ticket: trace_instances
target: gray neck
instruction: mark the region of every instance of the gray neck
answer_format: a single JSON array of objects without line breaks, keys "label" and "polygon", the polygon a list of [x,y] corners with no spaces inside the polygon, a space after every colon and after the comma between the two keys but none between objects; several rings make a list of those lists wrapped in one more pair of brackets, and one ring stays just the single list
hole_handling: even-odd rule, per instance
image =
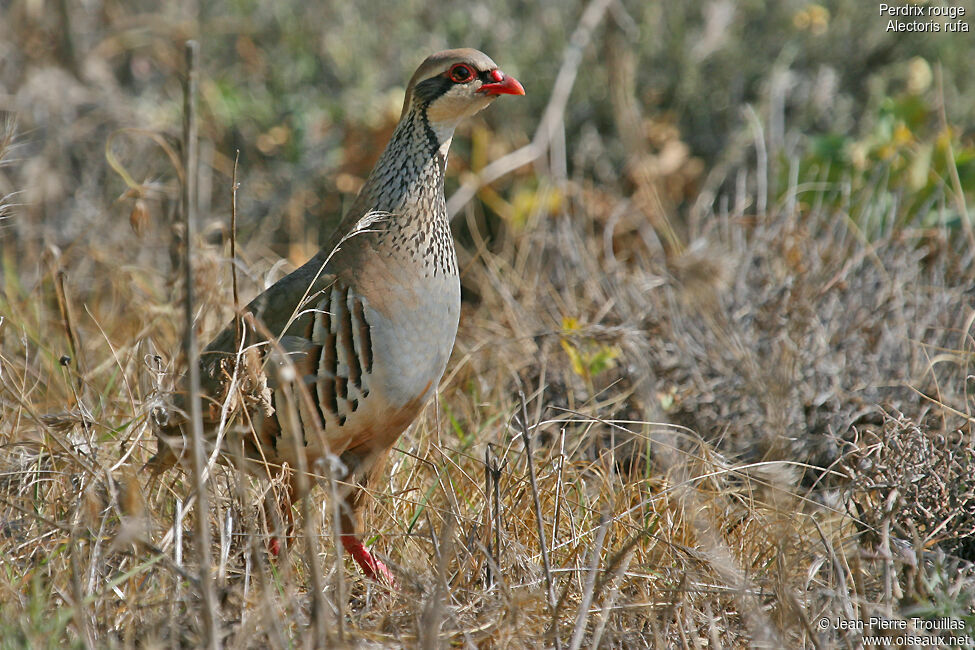
[{"label": "gray neck", "polygon": [[382,225],[377,227],[376,242],[392,256],[421,264],[429,275],[457,274],[456,259],[447,215],[443,189],[447,150],[453,133],[453,125],[434,129],[427,120],[422,106],[409,112],[397,126],[387,146],[362,189],[360,198],[365,198],[369,210],[387,213]]},{"label": "gray neck", "polygon": [[[411,204],[426,207],[435,199],[443,200],[443,181],[446,164],[446,155],[453,132],[452,127],[447,134],[441,129],[434,129],[427,120],[424,111],[420,108],[411,111],[400,121],[383,153],[370,174],[362,191],[369,196],[370,209],[398,214],[409,211]],[[435,190],[431,196],[431,187]]]}]

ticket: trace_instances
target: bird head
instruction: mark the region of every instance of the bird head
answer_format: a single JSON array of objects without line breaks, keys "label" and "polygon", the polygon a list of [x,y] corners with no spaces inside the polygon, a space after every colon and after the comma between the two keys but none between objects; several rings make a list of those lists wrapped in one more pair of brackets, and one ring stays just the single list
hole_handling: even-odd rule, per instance
[{"label": "bird head", "polygon": [[502,94],[525,95],[524,87],[514,78],[503,73],[488,55],[473,49],[455,49],[439,52],[428,57],[419,67],[408,84],[401,120],[413,110],[424,110],[428,122],[441,139],[449,138],[457,124],[463,119],[477,113]]}]

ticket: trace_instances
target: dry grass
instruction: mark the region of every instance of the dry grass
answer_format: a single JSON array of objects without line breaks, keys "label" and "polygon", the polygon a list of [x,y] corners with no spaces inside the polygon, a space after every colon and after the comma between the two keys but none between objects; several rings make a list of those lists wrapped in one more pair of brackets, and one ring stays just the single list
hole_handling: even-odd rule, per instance
[{"label": "dry grass", "polygon": [[[925,294],[925,278],[940,277],[942,292],[957,292],[943,270],[953,252],[914,266],[900,261],[918,248],[908,240],[858,241],[828,215],[809,214],[804,234],[789,213],[770,214],[759,226],[739,215],[720,215],[704,244],[663,265],[654,241],[631,214],[599,235],[600,207],[570,188],[565,212],[539,207],[522,227],[509,229],[492,251],[482,240],[461,252],[468,294],[458,344],[439,395],[393,453],[389,486],[376,492],[368,527],[403,583],[391,594],[334,560],[327,509],[317,491],[313,531],[288,557],[273,562],[263,550],[268,527],[257,504],[269,485],[218,466],[210,482],[210,529],[227,647],[288,647],[306,638],[312,600],[303,545],[311,543],[320,558],[333,643],[342,617],[344,640],[369,645],[551,646],[555,628],[564,642],[630,647],[793,647],[856,644],[856,636],[815,628],[820,617],[907,616],[918,602],[959,616],[970,611],[973,586],[965,561],[947,554],[970,548],[972,497],[968,424],[957,414],[895,388],[894,368],[924,391],[933,381],[943,400],[964,409],[964,397],[949,391],[971,354],[971,346],[946,348],[964,324],[950,297]],[[2,378],[3,468],[0,600],[5,610],[3,644],[197,645],[201,633],[189,483],[175,472],[150,485],[137,470],[152,451],[149,415],[159,390],[171,384],[178,318],[165,273],[126,264],[105,251],[87,250],[93,283],[78,286],[64,260],[51,254],[33,277],[8,244],[4,253]],[[518,392],[525,392],[546,542],[551,556],[557,615],[549,608],[519,420]],[[224,320],[230,310],[228,263],[213,246],[202,248],[200,289],[212,324]],[[854,312],[861,284],[872,284],[879,305],[896,299],[897,321],[881,310]],[[494,514],[487,496],[485,445],[496,459],[500,511]],[[818,430],[806,399],[816,394],[820,409],[848,426]],[[927,419],[889,418],[870,404],[874,395]],[[939,345],[951,358],[946,371],[915,349]],[[828,446],[840,461],[825,473],[808,464]],[[349,601],[336,602],[336,571],[345,571]],[[836,392],[822,397],[821,374],[831,377]],[[830,361],[844,349],[861,363]],[[62,311],[57,271],[65,271]],[[717,448],[737,449],[738,461]],[[920,485],[908,471],[929,476]]]},{"label": "dry grass", "polygon": [[[11,188],[1,173],[0,256],[0,647],[197,647],[205,635],[194,530],[195,517],[208,521],[224,646],[244,648],[309,646],[316,602],[323,606],[328,644],[378,647],[569,647],[860,647],[859,632],[819,627],[819,621],[951,617],[975,638],[975,488],[972,481],[972,261],[957,221],[903,221],[879,172],[865,183],[787,180],[777,194],[756,146],[743,145],[706,178],[669,120],[640,116],[634,59],[614,40],[611,97],[621,142],[604,143],[596,131],[569,143],[573,177],[557,162],[484,189],[456,218],[464,295],[460,334],[437,398],[399,441],[367,516],[368,540],[401,580],[395,592],[368,582],[334,550],[326,489],[316,490],[306,534],[279,560],[267,557],[265,541],[276,529],[259,504],[281,481],[256,480],[217,464],[208,481],[209,511],[197,511],[189,478],[174,471],[151,483],[139,470],[153,451],[151,414],[180,375],[179,233],[172,229],[179,161],[173,137],[115,130],[135,120],[125,101],[98,103],[95,136],[58,131],[59,146],[84,162],[85,197],[100,197],[95,207],[63,199],[71,174],[46,167],[32,177],[57,188]],[[197,245],[197,324],[203,341],[230,319],[232,304],[226,216],[216,208]],[[250,298],[284,272],[277,226],[252,227],[238,244],[241,297]],[[276,203],[292,259],[315,249],[315,231],[296,228],[314,192],[305,187]],[[470,133],[471,166],[480,168],[525,143],[496,137],[480,122]],[[137,182],[119,202],[99,184],[115,177],[101,161],[106,141]],[[28,91],[88,92],[62,70],[51,68]],[[230,195],[220,184],[231,153],[210,150],[205,191]],[[928,201],[943,213],[966,198],[946,181]],[[617,184],[598,181],[611,148],[627,162]],[[380,123],[347,147],[347,159],[382,137],[389,125]],[[62,199],[17,210],[18,190]],[[6,122],[0,154],[18,158],[14,124]],[[672,225],[678,206],[710,193],[685,221]],[[275,201],[268,177],[240,190]],[[537,496],[551,574],[546,577],[534,501]],[[48,245],[44,230],[66,228],[67,247]],[[534,491],[523,438],[526,427],[533,446]],[[48,166],[50,151],[17,164]],[[353,190],[355,173],[346,173],[335,186]],[[61,103],[69,119],[85,100]]]}]

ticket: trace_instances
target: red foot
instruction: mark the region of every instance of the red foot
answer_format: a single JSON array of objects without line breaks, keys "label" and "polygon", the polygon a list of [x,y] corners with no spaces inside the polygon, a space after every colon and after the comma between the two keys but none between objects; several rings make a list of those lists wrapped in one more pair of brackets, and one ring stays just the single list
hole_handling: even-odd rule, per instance
[{"label": "red foot", "polygon": [[384,563],[374,557],[354,535],[342,535],[341,540],[344,547],[350,554],[362,570],[366,577],[379,582],[384,582],[393,588],[397,588],[397,582],[389,570]]},{"label": "red foot", "polygon": [[281,551],[281,547],[279,537],[274,537],[269,538],[267,542],[267,549],[270,554],[275,557],[279,556]]}]

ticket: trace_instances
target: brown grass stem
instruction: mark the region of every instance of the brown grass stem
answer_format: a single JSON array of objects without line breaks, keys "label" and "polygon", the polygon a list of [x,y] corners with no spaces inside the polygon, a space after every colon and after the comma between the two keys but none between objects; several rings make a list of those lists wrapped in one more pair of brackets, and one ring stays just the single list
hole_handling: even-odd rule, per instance
[{"label": "brown grass stem", "polygon": [[502,472],[507,463],[507,459],[499,465],[495,456],[492,461],[491,473],[492,477],[492,487],[494,530],[494,536],[493,561],[497,571],[501,571],[501,534],[503,523],[501,504],[501,487],[500,487]]},{"label": "brown grass stem", "polygon": [[504,468],[507,464],[507,459],[499,464],[497,456],[493,453],[490,443],[485,450],[485,500],[487,552],[489,560],[485,567],[486,583],[489,588],[496,582],[494,572],[500,571],[502,517],[501,512],[501,497],[500,482]]},{"label": "brown grass stem", "polygon": [[[291,381],[283,381],[284,409],[289,420],[297,467],[293,477],[299,497],[299,507],[305,539],[305,559],[311,584],[312,616],[311,622],[313,647],[322,647],[330,644],[326,632],[326,610],[324,601],[321,568],[318,561],[317,535],[313,529],[314,524],[311,512],[309,494],[312,486],[309,481],[308,464],[301,438],[301,427],[296,400],[290,388]],[[339,643],[343,642],[344,632],[341,614],[337,619],[337,629],[339,636]],[[296,369],[288,361],[287,370],[293,376]],[[338,546],[335,553],[342,555]],[[287,507],[292,509],[293,505],[289,502]]]},{"label": "brown grass stem", "polygon": [[553,547],[557,546],[558,531],[562,506],[562,500],[564,493],[563,476],[566,457],[565,452],[565,440],[566,434],[565,427],[560,427],[558,465],[556,481],[556,490],[554,502],[554,507],[552,531],[552,539]]},{"label": "brown grass stem", "polygon": [[607,623],[620,593],[620,579],[627,571],[634,556],[634,553],[628,551],[623,561],[610,575],[609,580],[613,581],[612,587],[603,602],[600,612],[600,616],[590,642],[590,647],[598,648]]},{"label": "brown grass stem", "polygon": [[593,599],[596,580],[599,573],[599,562],[600,556],[607,532],[608,527],[612,520],[608,512],[604,512],[601,516],[601,520],[592,552],[589,569],[577,613],[573,634],[569,648],[573,650],[578,650],[581,646],[585,632],[589,609]]},{"label": "brown grass stem", "polygon": [[184,356],[188,368],[189,412],[192,447],[192,477],[197,499],[196,534],[194,541],[199,565],[199,579],[202,592],[206,647],[215,650],[221,646],[218,604],[210,573],[211,557],[208,498],[204,470],[207,461],[204,449],[198,344],[194,319],[194,271],[193,246],[196,233],[196,183],[198,155],[196,102],[198,78],[198,62],[199,44],[191,39],[185,44],[186,67],[186,81],[184,90],[183,159],[185,178],[182,188],[182,210],[184,222],[184,278],[185,282],[184,311]]},{"label": "brown grass stem", "polygon": [[94,636],[85,601],[83,588],[81,582],[83,569],[79,558],[81,545],[80,524],[81,507],[78,507],[72,521],[69,547],[68,551],[70,558],[72,596],[74,608],[74,618],[81,637],[87,650],[91,650],[96,647],[94,641]]},{"label": "brown grass stem", "polygon": [[77,388],[81,389],[83,385],[83,368],[81,356],[82,350],[78,332],[74,322],[73,313],[65,286],[66,271],[59,267],[55,272],[55,292],[63,327],[68,340],[71,356],[74,361],[75,370],[78,374],[77,379]]},{"label": "brown grass stem", "polygon": [[[489,559],[494,559],[493,553],[492,532],[493,523],[492,516],[492,472],[490,446],[486,446],[484,456],[484,505],[483,524],[485,532],[486,546],[487,555]],[[485,584],[488,589],[493,585],[493,576],[490,562],[486,562],[484,567],[485,575]]]},{"label": "brown grass stem", "polygon": [[446,513],[441,536],[438,536],[427,511],[426,515],[435,557],[436,581],[433,592],[423,604],[418,633],[418,646],[423,649],[435,650],[442,647],[439,637],[445,616],[447,594],[449,594],[449,586],[447,581],[448,569],[448,557],[453,554],[453,539],[456,520],[451,512]]},{"label": "brown grass stem", "polygon": [[544,529],[544,525],[534,466],[529,430],[526,400],[523,390],[519,392],[521,411],[523,441],[525,446],[530,484],[532,493],[544,573],[546,582],[548,603],[552,617],[552,628],[556,649],[561,648],[558,620],[558,612],[555,602],[555,593]]},{"label": "brown grass stem", "polygon": [[238,148],[235,156],[233,169],[232,184],[231,218],[230,237],[231,274],[235,330],[236,334],[235,343],[235,348],[239,348],[244,334],[240,308],[237,267],[237,249],[236,245],[237,229],[237,193],[239,188],[238,177],[238,167],[240,152]]}]

